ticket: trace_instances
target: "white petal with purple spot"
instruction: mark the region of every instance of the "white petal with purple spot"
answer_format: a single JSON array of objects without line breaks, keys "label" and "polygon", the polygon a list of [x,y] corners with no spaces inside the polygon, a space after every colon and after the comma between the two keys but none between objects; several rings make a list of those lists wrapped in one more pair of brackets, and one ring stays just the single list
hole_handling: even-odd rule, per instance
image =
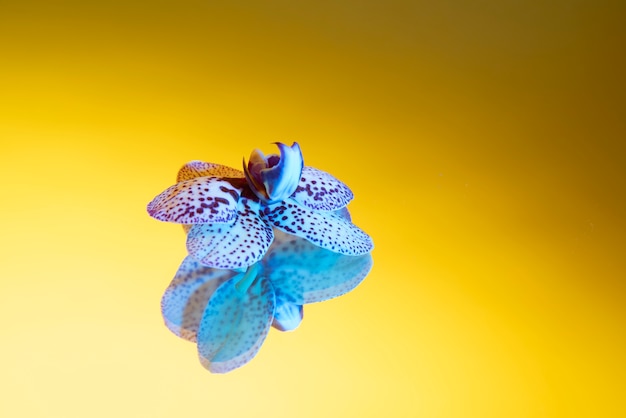
[{"label": "white petal with purple spot", "polygon": [[284,232],[301,237],[320,247],[339,253],[347,255],[360,255],[370,252],[373,247],[372,239],[359,228],[346,219],[331,212],[318,212],[303,207],[292,201],[288,200],[264,208],[264,213],[271,224]]},{"label": "white petal with purple spot", "polygon": [[161,311],[166,325],[175,335],[190,341],[196,341],[196,335],[200,321],[210,298],[214,292],[222,283],[236,275],[233,270],[217,269],[204,266],[190,257],[186,257],[180,266],[174,278],[166,290],[161,301]]},{"label": "white petal with purple spot", "polygon": [[204,367],[215,373],[226,373],[244,365],[256,355],[267,335],[271,324],[275,306],[274,292],[270,282],[259,277],[252,284],[244,293],[237,290],[237,280],[230,280],[221,285],[212,296],[202,318],[198,332],[198,352],[200,360]]},{"label": "white petal with purple spot", "polygon": [[177,177],[177,182],[191,179],[199,177],[220,177],[241,178],[245,177],[242,171],[226,166],[218,164],[195,160],[184,165],[179,171]]},{"label": "white petal with purple spot", "polygon": [[299,203],[313,210],[324,210],[328,211],[340,209],[346,206],[353,198],[353,193],[346,185],[331,175],[323,171],[310,167],[304,167],[301,174],[300,181],[296,190],[290,197]]},{"label": "white petal with purple spot", "polygon": [[183,224],[208,223],[227,223],[233,221],[236,216],[236,209],[240,191],[227,181],[214,177],[199,177],[180,182],[170,187],[153,199],[147,206],[148,213],[158,220]]},{"label": "white petal with purple spot", "polygon": [[232,224],[201,224],[193,225],[189,231],[187,238],[187,248],[190,255],[201,263],[211,267],[226,269],[238,269],[252,265],[263,257],[273,240],[273,230],[259,215],[259,203],[242,197],[238,207],[237,217]]}]

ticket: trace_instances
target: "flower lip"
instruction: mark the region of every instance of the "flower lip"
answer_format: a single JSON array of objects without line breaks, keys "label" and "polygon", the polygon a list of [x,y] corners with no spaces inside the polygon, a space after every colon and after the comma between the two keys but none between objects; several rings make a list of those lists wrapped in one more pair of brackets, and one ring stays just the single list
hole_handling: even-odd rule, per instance
[{"label": "flower lip", "polygon": [[277,300],[273,319],[272,326],[280,331],[286,332],[293,331],[300,326],[303,319],[303,307],[304,306]]},{"label": "flower lip", "polygon": [[291,147],[279,142],[276,143],[281,155],[271,154],[266,157],[260,150],[256,149],[252,152],[248,164],[244,159],[243,164],[244,174],[249,186],[258,198],[267,203],[273,203],[287,198],[295,192],[298,186],[304,165],[302,153],[298,143],[294,142]]}]

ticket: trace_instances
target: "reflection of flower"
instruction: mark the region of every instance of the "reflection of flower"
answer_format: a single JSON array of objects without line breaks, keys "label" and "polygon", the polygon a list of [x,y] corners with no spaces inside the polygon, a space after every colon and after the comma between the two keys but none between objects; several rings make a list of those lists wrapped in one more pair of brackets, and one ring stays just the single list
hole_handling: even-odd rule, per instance
[{"label": "reflection of flower", "polygon": [[150,215],[159,220],[190,225],[187,238],[187,248],[190,256],[207,266],[226,269],[243,269],[259,261],[267,251],[274,238],[274,228],[305,239],[317,246],[345,255],[360,255],[370,252],[373,246],[371,239],[366,233],[336,212],[346,206],[354,196],[347,186],[329,174],[311,167],[303,166],[303,160],[298,144],[294,143],[291,148],[283,144],[278,144],[281,155],[270,155],[266,157],[257,149],[252,153],[249,163],[244,165],[244,172],[220,165],[195,161],[188,163],[179,171],[177,184],[167,189],[150,202],[147,208]]},{"label": "reflection of flower", "polygon": [[346,206],[354,197],[347,186],[329,174],[304,165],[300,148],[296,142],[291,147],[278,143],[280,155],[265,155],[257,150],[253,152],[248,163],[244,162],[242,171],[216,164],[192,161],[180,169],[176,184],[154,198],[147,206],[149,214],[159,220],[183,224],[187,234],[188,254],[162,297],[162,314],[169,329],[182,338],[197,342],[201,363],[212,372],[225,373],[246,364],[255,356],[272,326],[281,331],[295,330],[303,319],[303,304],[323,301],[347,293],[359,284],[371,269],[372,259],[369,253],[373,246],[370,237],[352,223]]},{"label": "reflection of flower", "polygon": [[205,266],[189,257],[184,260],[162,298],[162,312],[166,325],[178,336],[197,343],[201,363],[211,371],[217,373],[225,373],[244,365],[256,355],[272,326],[282,331],[295,329],[302,320],[302,305],[327,300],[347,293],[359,284],[371,269],[372,263],[371,255],[346,256],[318,247],[299,237],[276,231],[275,239],[264,258],[241,273],[231,270],[218,269]]}]

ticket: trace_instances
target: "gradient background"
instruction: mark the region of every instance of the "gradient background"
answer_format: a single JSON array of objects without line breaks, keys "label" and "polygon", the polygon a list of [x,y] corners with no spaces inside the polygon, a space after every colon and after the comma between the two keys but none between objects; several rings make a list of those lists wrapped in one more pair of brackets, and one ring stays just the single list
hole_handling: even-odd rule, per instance
[{"label": "gradient background", "polygon": [[[30,2],[0,0],[0,167],[2,210],[0,218],[0,417],[382,417],[625,417],[626,154],[624,1],[318,1],[307,4],[285,0],[255,2],[167,1]],[[178,168],[192,158],[238,166],[254,147],[272,151],[271,141],[300,142],[306,163],[334,174],[351,186],[356,196],[351,208],[355,222],[375,238],[374,270],[361,286],[343,298],[307,307],[303,326],[291,335],[272,331],[258,356],[246,367],[227,375],[212,375],[199,366],[194,345],[174,337],[161,322],[159,299],[186,252],[181,227],[157,222],[146,215],[145,204],[174,181]]]}]

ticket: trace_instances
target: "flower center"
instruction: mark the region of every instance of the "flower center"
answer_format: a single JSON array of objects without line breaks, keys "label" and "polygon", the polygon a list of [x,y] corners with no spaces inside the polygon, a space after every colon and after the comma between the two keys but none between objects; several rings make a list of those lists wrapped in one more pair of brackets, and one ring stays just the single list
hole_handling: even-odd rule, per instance
[{"label": "flower center", "polygon": [[244,174],[250,188],[261,201],[267,203],[273,203],[288,198],[296,191],[301,175],[304,164],[302,154],[299,146],[296,142],[290,147],[281,143],[276,143],[280,151],[280,155],[273,154],[266,157],[260,150],[254,150],[251,155],[248,163],[244,160],[243,164]]},{"label": "flower center", "polygon": [[280,156],[276,155],[271,155],[268,157],[268,161],[267,166],[269,168],[275,167],[274,166],[278,165],[278,164],[280,160]]}]

